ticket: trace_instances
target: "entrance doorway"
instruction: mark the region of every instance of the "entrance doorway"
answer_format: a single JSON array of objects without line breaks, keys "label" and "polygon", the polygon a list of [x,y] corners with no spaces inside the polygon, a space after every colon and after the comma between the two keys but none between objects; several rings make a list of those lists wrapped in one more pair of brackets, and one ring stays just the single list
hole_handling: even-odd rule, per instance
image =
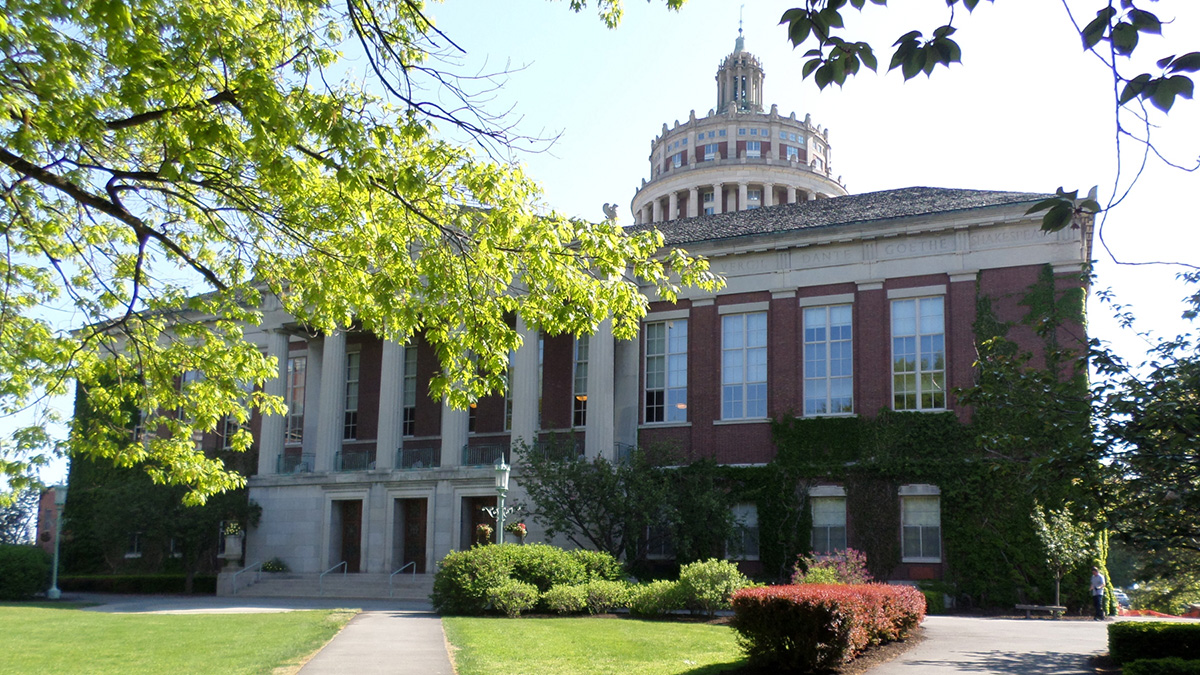
[{"label": "entrance doorway", "polygon": [[495,541],[495,534],[494,530],[496,523],[494,519],[481,510],[485,507],[495,507],[497,503],[497,496],[479,496],[475,497],[462,497],[462,517],[461,546],[463,550],[468,549],[477,541],[476,529],[479,524],[487,524],[493,528],[492,541]]},{"label": "entrance doorway", "polygon": [[343,561],[347,563],[346,568],[347,573],[359,573],[361,567],[362,500],[334,500],[332,504],[331,521],[330,566]]},{"label": "entrance doorway", "polygon": [[393,571],[412,562],[415,573],[422,574],[426,572],[426,552],[428,502],[426,498],[394,499],[394,530]]}]

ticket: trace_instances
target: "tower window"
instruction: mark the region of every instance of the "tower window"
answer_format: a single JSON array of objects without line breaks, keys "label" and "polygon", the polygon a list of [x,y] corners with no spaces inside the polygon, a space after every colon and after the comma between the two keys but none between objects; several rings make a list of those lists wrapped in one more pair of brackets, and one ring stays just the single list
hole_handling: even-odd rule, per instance
[{"label": "tower window", "polygon": [[761,141],[746,141],[746,157],[761,157]]},{"label": "tower window", "polygon": [[717,144],[707,144],[705,147],[705,155],[704,157],[706,161],[710,161],[716,158],[718,153],[718,148]]}]

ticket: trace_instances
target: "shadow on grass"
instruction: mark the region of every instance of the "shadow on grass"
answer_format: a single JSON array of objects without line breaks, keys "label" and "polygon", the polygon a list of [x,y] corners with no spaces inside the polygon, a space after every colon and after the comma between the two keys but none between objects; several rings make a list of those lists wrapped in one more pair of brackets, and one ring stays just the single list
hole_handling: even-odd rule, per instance
[{"label": "shadow on grass", "polygon": [[74,610],[97,606],[100,603],[69,602],[46,600],[32,600],[30,601],[0,601],[0,608],[32,608]]},{"label": "shadow on grass", "polygon": [[739,660],[725,663],[712,664],[694,669],[679,672],[678,675],[748,675],[757,671],[747,669],[747,662],[744,658]]}]

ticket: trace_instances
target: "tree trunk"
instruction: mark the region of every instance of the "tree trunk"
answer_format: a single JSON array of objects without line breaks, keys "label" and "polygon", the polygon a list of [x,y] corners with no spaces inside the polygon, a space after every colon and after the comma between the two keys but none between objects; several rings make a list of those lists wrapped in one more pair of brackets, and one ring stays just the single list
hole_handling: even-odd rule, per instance
[{"label": "tree trunk", "polygon": [[1060,592],[1061,572],[1056,573],[1055,599],[1055,606],[1061,606],[1060,599]]}]

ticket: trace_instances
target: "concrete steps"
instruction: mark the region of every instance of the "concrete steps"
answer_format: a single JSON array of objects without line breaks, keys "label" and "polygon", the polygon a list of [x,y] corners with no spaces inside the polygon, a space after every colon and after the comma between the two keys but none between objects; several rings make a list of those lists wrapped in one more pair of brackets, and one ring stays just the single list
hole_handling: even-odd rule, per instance
[{"label": "concrete steps", "polygon": [[333,573],[325,576],[323,581],[318,574],[264,573],[258,576],[258,581],[251,583],[251,578],[239,583],[235,595],[246,597],[309,597],[362,598],[428,601],[433,585],[433,574],[399,574],[392,578],[389,588],[389,574],[373,574],[365,573],[349,574]]}]

